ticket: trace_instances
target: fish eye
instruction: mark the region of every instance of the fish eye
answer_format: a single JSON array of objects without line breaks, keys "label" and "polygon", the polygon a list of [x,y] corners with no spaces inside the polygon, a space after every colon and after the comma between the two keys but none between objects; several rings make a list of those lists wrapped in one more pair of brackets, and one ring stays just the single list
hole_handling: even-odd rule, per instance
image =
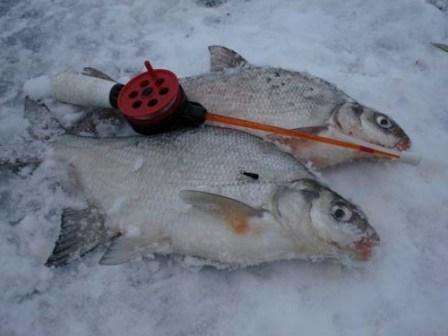
[{"label": "fish eye", "polygon": [[380,115],[376,117],[376,121],[377,125],[381,127],[381,128],[388,129],[392,127],[392,123],[390,119],[384,116]]},{"label": "fish eye", "polygon": [[331,209],[331,214],[336,220],[341,222],[345,222],[349,221],[352,217],[352,211],[345,206],[340,204],[336,204],[338,205],[333,205],[333,207]]}]

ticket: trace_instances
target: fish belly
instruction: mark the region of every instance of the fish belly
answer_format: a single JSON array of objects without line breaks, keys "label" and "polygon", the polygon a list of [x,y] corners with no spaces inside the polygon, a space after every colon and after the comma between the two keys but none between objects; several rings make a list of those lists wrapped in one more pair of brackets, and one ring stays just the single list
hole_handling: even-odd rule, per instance
[{"label": "fish belly", "polygon": [[254,265],[266,262],[296,258],[298,254],[294,242],[275,221],[270,220],[254,222],[248,231],[237,233],[219,219],[193,209],[184,214],[169,228],[169,236],[171,241],[173,252],[184,255],[200,257],[209,261],[232,265],[245,266]]}]

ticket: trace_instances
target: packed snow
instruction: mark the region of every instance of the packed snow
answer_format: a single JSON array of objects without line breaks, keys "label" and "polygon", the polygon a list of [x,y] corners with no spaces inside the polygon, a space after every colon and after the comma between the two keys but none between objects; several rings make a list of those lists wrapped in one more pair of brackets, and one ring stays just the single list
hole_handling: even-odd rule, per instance
[{"label": "packed snow", "polygon": [[[322,178],[334,189],[362,206],[381,238],[381,245],[375,257],[362,267],[349,268],[336,263],[280,262],[233,271],[204,267],[194,258],[168,257],[148,257],[118,266],[101,266],[97,264],[100,254],[94,253],[64,268],[46,268],[44,264],[58,235],[61,210],[71,201],[62,191],[51,166],[47,163],[18,169],[2,168],[0,174],[0,335],[121,335],[448,335],[448,220],[448,54],[431,46],[430,42],[448,43],[448,20],[445,1],[401,0],[249,1],[201,0],[69,1],[39,0],[15,1],[7,0],[0,3],[0,70],[0,144],[15,144],[30,141],[23,112],[25,92],[50,103],[48,78],[64,70],[79,70],[86,66],[95,66],[118,79],[128,78],[140,70],[146,58],[156,66],[170,69],[182,76],[198,74],[208,71],[208,45],[224,45],[236,50],[253,63],[306,71],[334,83],[360,102],[393,116],[412,138],[414,149],[424,156],[419,166],[411,166],[400,163],[361,163],[343,166],[322,173]],[[55,109],[63,123],[69,123],[82,115],[83,109],[67,106]],[[143,161],[133,167],[138,170]]]}]

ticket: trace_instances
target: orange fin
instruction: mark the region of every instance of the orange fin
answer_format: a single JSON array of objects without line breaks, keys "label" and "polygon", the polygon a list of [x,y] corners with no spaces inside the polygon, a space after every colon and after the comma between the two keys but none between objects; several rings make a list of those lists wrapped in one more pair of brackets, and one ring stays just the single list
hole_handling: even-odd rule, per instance
[{"label": "orange fin", "polygon": [[257,217],[261,217],[264,211],[265,210],[254,208],[244,203],[234,199],[219,195],[205,192],[189,190],[185,190],[180,193],[181,198],[187,203],[195,207],[204,212],[210,213],[223,219],[225,224],[236,234],[241,235],[249,234],[254,231],[249,223],[251,218]]}]

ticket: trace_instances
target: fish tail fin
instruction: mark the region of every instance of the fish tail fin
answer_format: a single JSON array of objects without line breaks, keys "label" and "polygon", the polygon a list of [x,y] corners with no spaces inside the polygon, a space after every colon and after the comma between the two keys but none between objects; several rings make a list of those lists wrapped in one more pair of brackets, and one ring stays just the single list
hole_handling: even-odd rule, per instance
[{"label": "fish tail fin", "polygon": [[66,132],[62,126],[51,113],[45,105],[25,96],[24,115],[30,125],[27,129],[32,140],[29,139],[21,143],[8,144],[0,145],[0,168],[18,169],[26,166],[33,165],[38,166],[44,159],[47,147],[42,143],[56,135]]},{"label": "fish tail fin", "polygon": [[37,102],[29,97],[25,97],[24,112],[24,116],[30,124],[28,131],[31,137],[36,140],[44,141],[48,140],[54,136],[67,132],[62,125],[55,117],[44,103]]},{"label": "fish tail fin", "polygon": [[61,226],[59,235],[52,253],[45,263],[46,267],[57,267],[65,265],[81,257],[103,243],[107,242],[110,238],[104,224],[104,218],[97,208],[91,206],[85,209],[77,209],[67,208],[63,210],[61,218]]}]

